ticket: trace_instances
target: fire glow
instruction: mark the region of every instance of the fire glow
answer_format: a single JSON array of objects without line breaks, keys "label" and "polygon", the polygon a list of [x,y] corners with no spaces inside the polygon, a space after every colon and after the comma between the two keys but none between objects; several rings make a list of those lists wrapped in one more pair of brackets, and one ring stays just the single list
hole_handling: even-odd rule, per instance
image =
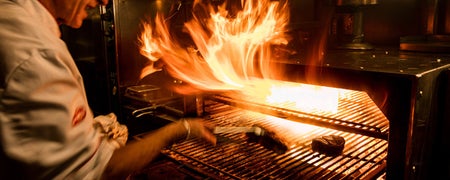
[{"label": "fire glow", "polygon": [[264,79],[266,80],[253,80],[252,85],[245,88],[238,93],[241,95],[236,95],[232,93],[228,93],[227,95],[241,99],[246,99],[262,104],[269,104],[272,106],[282,107],[286,109],[299,110],[304,112],[317,113],[321,114],[326,113],[336,114],[338,111],[339,100],[345,98],[349,94],[350,90],[321,86],[298,83]]},{"label": "fire glow", "polygon": [[270,89],[271,94],[267,98],[267,102],[271,104],[277,104],[281,103],[283,104],[288,103],[292,103],[295,105],[295,109],[299,109],[306,112],[324,111],[332,113],[337,113],[338,102],[340,93],[338,89],[317,86],[304,84],[297,84],[294,86],[272,86],[271,91]]},{"label": "fire glow", "polygon": [[[227,10],[227,0],[221,5],[215,6],[199,0],[195,0],[192,9],[192,19],[184,23],[183,30],[192,40],[193,44],[187,47],[172,35],[168,20],[162,13],[157,13],[153,23],[149,22],[142,22],[143,28],[139,41],[141,54],[148,58],[149,63],[141,72],[141,78],[160,70],[153,65],[157,61],[162,60],[168,72],[174,77],[189,84],[190,88],[194,88],[201,91],[213,91],[232,90],[244,91],[259,89],[251,95],[264,96],[269,103],[278,103],[286,97],[291,100],[302,101],[305,107],[313,108],[333,106],[337,108],[337,93],[323,93],[316,88],[312,91],[299,86],[286,88],[282,86],[277,87],[269,81],[263,81],[268,83],[255,88],[254,79],[271,79],[271,75],[283,70],[269,66],[272,55],[272,45],[288,44],[287,26],[289,22],[289,9],[286,2],[269,0],[241,0],[239,6],[241,10],[232,13]],[[310,101],[317,103],[324,102],[324,104],[312,107]]]}]

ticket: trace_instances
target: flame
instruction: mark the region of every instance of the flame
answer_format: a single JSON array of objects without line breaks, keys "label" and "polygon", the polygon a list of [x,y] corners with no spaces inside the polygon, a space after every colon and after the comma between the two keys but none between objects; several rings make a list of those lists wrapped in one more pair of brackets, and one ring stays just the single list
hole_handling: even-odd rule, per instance
[{"label": "flame", "polygon": [[[264,79],[271,79],[270,75],[283,70],[268,66],[272,56],[271,45],[282,45],[288,43],[287,27],[289,20],[290,13],[286,2],[269,0],[242,0],[238,8],[234,5],[232,9],[227,9],[227,1],[218,6],[196,0],[192,8],[192,18],[183,24],[183,31],[190,39],[189,45],[177,38],[170,26],[170,19],[177,14],[171,14],[167,19],[163,13],[158,12],[153,23],[149,21],[142,21],[143,29],[139,39],[141,45],[140,50],[141,54],[149,59],[149,65],[142,69],[141,78],[161,69],[154,66],[155,62],[160,60],[164,61],[167,71],[174,77],[189,84],[194,88],[205,91],[238,90],[253,97],[257,95],[270,103],[279,103],[294,102],[297,108],[309,111],[319,109],[335,112],[337,107],[338,92],[329,89],[304,85],[298,86],[275,84],[271,81],[264,81]],[[178,93],[188,93],[185,88]]]},{"label": "flame", "polygon": [[201,90],[219,90],[242,89],[254,77],[262,76],[267,77],[271,70],[268,63],[271,57],[270,45],[287,43],[285,32],[286,26],[289,20],[289,9],[286,4],[278,1],[264,0],[255,0],[241,1],[242,10],[231,15],[226,8],[226,2],[220,6],[215,6],[198,1],[194,2],[193,13],[193,18],[184,24],[184,30],[190,37],[194,44],[186,47],[172,35],[168,22],[162,13],[157,13],[153,27],[151,22],[143,21],[143,30],[139,39],[141,46],[141,54],[149,59],[149,65],[141,71],[141,78],[156,71],[160,70],[153,67],[154,62],[160,59],[164,61],[168,71],[172,76],[188,83]]}]

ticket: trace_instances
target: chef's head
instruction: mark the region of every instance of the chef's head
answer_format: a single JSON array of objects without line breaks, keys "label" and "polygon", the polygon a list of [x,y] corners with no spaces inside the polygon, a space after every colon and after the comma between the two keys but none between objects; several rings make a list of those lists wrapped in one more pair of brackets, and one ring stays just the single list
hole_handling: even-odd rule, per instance
[{"label": "chef's head", "polygon": [[59,24],[64,24],[73,28],[77,28],[81,27],[84,19],[88,17],[88,13],[87,10],[94,8],[100,4],[106,5],[108,2],[108,0],[39,0],[49,11],[55,18]]}]

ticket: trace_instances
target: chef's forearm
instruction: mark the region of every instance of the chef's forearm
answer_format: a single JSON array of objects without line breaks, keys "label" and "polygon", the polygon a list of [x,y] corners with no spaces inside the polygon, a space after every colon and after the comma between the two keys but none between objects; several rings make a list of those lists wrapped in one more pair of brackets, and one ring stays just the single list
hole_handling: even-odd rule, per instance
[{"label": "chef's forearm", "polygon": [[126,177],[131,173],[141,169],[148,165],[152,161],[160,154],[160,150],[165,147],[181,139],[186,137],[187,130],[181,122],[175,122],[177,123],[172,123],[144,136],[142,139],[134,141],[129,143],[124,147],[116,150],[110,160],[104,173],[104,177],[105,179]]}]

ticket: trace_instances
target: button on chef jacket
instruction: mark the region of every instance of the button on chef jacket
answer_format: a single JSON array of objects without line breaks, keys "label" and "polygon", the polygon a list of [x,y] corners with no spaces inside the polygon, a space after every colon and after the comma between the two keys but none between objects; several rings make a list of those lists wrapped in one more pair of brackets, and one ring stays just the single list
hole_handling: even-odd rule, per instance
[{"label": "button on chef jacket", "polygon": [[117,146],[109,142],[107,138],[95,124],[95,120],[88,104],[82,78],[65,44],[60,38],[60,33],[57,22],[43,6],[36,0],[0,0],[0,142],[0,179],[99,179],[114,150]]}]

